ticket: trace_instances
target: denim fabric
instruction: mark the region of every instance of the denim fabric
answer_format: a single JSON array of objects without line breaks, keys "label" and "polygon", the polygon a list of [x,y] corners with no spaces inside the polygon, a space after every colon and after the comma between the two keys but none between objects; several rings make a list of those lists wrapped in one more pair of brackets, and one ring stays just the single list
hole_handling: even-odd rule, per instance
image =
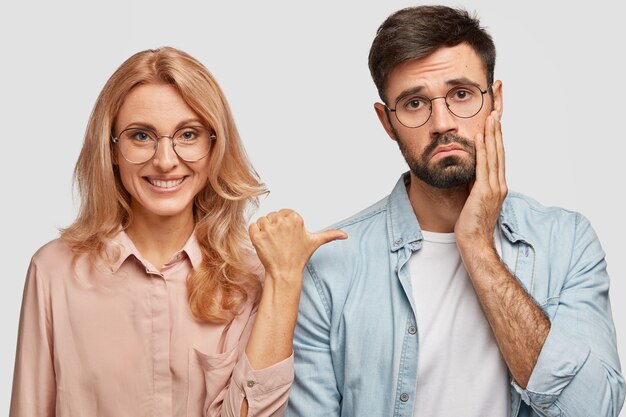
[{"label": "denim fabric", "polygon": [[[382,416],[411,417],[413,412],[419,361],[419,344],[408,263],[411,252],[421,249],[422,235],[404,186],[409,177],[405,173],[388,197],[335,226],[346,231],[350,238],[322,246],[312,257],[306,268],[294,343],[296,379],[290,396],[286,417]],[[587,219],[577,213],[558,208],[548,208],[523,195],[510,192],[503,205],[498,224],[503,233],[502,256],[504,263],[551,320],[551,328],[525,391],[511,382],[511,416],[617,416],[624,400],[624,380],[621,373],[609,300],[609,282],[603,250]]]}]

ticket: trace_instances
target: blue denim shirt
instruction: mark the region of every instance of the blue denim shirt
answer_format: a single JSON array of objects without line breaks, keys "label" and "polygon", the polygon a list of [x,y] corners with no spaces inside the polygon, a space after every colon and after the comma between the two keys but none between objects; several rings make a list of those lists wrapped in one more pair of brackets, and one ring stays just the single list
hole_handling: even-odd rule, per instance
[{"label": "blue denim shirt", "polygon": [[[405,174],[388,197],[335,226],[347,232],[350,238],[322,246],[312,257],[306,268],[294,343],[295,363],[295,380],[286,413],[288,417],[381,416],[410,417],[413,411],[419,362],[419,344],[408,263],[410,255],[422,247],[422,234],[406,192],[405,182],[409,177]],[[511,382],[511,416],[617,416],[624,400],[624,380],[621,374],[609,299],[609,282],[603,250],[587,219],[575,212],[542,206],[530,198],[511,192],[503,204],[498,224],[505,236],[502,240],[502,259],[509,269],[550,319],[551,328],[525,390]]]}]

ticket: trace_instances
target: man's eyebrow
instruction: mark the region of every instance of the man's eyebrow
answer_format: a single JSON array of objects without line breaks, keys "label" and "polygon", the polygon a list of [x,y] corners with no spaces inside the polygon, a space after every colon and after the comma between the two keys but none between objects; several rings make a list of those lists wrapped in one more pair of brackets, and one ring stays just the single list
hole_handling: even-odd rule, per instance
[{"label": "man's eyebrow", "polygon": [[460,85],[471,85],[476,87],[482,91],[482,88],[479,83],[476,82],[468,78],[464,77],[459,77],[461,78],[457,78],[446,81],[446,85],[452,86],[452,87]]},{"label": "man's eyebrow", "polygon": [[396,103],[405,97],[417,94],[424,90],[424,86],[420,85],[418,86],[414,86],[409,88],[402,91],[396,99],[395,101]]}]

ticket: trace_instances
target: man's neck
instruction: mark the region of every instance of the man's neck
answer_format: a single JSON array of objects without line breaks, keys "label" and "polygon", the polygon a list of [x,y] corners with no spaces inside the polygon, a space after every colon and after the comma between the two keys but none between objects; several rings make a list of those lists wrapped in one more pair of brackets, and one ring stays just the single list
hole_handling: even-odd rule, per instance
[{"label": "man's neck", "polygon": [[414,212],[422,230],[441,233],[453,233],[455,225],[469,195],[470,190],[469,185],[464,185],[457,187],[446,189],[435,188],[418,179],[411,172],[410,177],[410,182],[407,186],[407,193]]}]

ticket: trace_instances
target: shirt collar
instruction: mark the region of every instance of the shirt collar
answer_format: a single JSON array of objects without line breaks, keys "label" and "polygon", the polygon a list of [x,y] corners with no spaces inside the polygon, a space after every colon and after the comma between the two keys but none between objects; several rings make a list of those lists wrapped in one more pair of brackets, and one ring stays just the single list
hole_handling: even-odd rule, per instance
[{"label": "shirt collar", "polygon": [[388,215],[387,219],[388,225],[390,244],[391,251],[396,251],[405,245],[423,239],[421,229],[418,222],[407,194],[406,187],[410,180],[408,171],[400,177],[389,197],[388,204]]},{"label": "shirt collar", "polygon": [[[406,188],[410,181],[410,172],[405,172],[399,179],[389,197],[388,204],[388,226],[391,251],[396,251],[405,245],[423,239],[421,229],[408,196]],[[511,242],[523,241],[530,244],[520,231],[514,205],[509,195],[503,203],[499,217],[499,225],[505,237]]]},{"label": "shirt collar", "polygon": [[[112,273],[117,272],[121,266],[126,260],[131,255],[143,262],[144,259],[126,232],[122,230],[112,239],[107,248],[107,254],[110,259],[116,259],[111,265]],[[202,253],[194,230],[182,249],[174,255],[182,254],[186,254],[190,261],[194,269],[200,267],[202,260]],[[119,252],[119,257],[114,256]]]},{"label": "shirt collar", "polygon": [[503,203],[500,213],[499,222],[500,227],[505,237],[512,243],[522,241],[532,246],[532,242],[528,241],[521,230],[518,221],[518,217],[515,210],[515,205],[512,196],[516,193],[509,192]]},{"label": "shirt collar", "polygon": [[196,236],[196,230],[191,234],[191,235],[186,243],[182,248],[182,252],[186,253],[191,263],[193,268],[195,269],[200,267],[202,262],[202,256],[201,249]]}]

